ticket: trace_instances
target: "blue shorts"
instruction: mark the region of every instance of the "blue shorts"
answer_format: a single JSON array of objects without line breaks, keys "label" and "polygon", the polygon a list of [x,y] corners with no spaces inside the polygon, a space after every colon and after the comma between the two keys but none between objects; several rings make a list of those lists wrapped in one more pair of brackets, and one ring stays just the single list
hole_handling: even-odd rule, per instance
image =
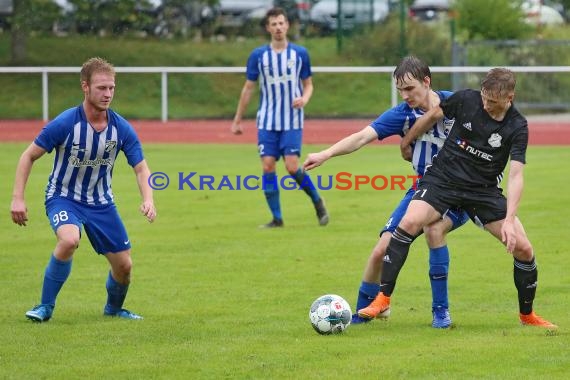
[{"label": "blue shorts", "polygon": [[[411,187],[406,193],[398,206],[393,212],[383,229],[380,232],[380,236],[387,231],[393,233],[405,214],[409,204],[411,201],[417,189],[418,188]],[[457,208],[452,208],[444,215],[452,221],[452,226],[451,231],[465,224],[469,219],[469,215],[461,209]]]},{"label": "blue shorts", "polygon": [[67,224],[73,224],[79,227],[80,234],[83,225],[92,246],[98,254],[114,253],[126,250],[131,248],[130,241],[124,226],[117,211],[115,204],[91,206],[85,205],[75,201],[64,198],[59,197],[48,199],[45,204],[46,208],[46,214],[55,233],[59,226]]},{"label": "blue shorts", "polygon": [[260,157],[267,156],[275,157],[278,161],[281,156],[292,155],[300,156],[301,152],[302,138],[302,129],[283,131],[270,131],[258,129],[258,149]]}]

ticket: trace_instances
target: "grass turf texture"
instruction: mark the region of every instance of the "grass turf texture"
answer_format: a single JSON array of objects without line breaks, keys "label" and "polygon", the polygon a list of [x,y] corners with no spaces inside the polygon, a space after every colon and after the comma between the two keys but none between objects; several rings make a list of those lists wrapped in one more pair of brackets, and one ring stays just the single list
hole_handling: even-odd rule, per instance
[{"label": "grass turf texture", "polygon": [[[300,191],[281,191],[286,228],[278,230],[259,230],[256,226],[271,219],[261,191],[177,191],[177,172],[218,176],[259,175],[260,169],[254,145],[145,145],[145,151],[152,171],[166,172],[172,180],[169,189],[154,192],[159,218],[150,225],[138,214],[139,198],[134,176],[122,156],[115,170],[113,191],[133,244],[133,281],[125,306],[146,317],[142,322],[102,318],[108,264],[105,259],[94,254],[85,235],[75,256],[72,273],[60,294],[53,319],[45,325],[31,324],[23,315],[39,298],[44,269],[55,241],[44,214],[43,192],[53,157],[48,155],[36,162],[26,193],[30,217],[29,225],[23,229],[13,224],[5,213],[1,226],[0,329],[0,378],[169,378],[192,379],[250,378],[300,379],[344,377],[392,378],[567,379],[570,362],[568,355],[570,319],[567,308],[570,301],[568,272],[567,213],[570,196],[566,189],[570,153],[566,147],[530,147],[525,175],[525,191],[519,212],[537,254],[540,276],[535,310],[561,327],[555,333],[519,326],[511,256],[489,235],[470,223],[448,237],[452,257],[449,287],[454,329],[440,331],[431,328],[430,293],[427,272],[427,250],[423,237],[414,244],[395,291],[391,319],[352,327],[340,336],[320,336],[313,331],[307,316],[312,301],[322,294],[335,293],[345,297],[353,308],[363,268],[380,229],[404,191],[373,191],[369,186],[359,191],[323,191],[331,216],[330,226],[319,227],[307,197]],[[312,172],[313,177],[345,171],[365,175],[412,174],[408,163],[400,160],[397,146],[373,146],[346,157],[338,157]],[[1,144],[0,155],[2,205],[9,208],[15,165],[26,144]],[[321,147],[305,145],[303,157]],[[285,174],[281,161],[277,173]]]}]

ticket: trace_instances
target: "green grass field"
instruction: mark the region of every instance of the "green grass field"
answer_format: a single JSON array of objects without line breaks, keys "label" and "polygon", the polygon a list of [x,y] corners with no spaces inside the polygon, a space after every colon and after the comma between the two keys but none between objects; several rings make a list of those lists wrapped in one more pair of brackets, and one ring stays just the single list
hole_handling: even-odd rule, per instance
[{"label": "green grass field", "polygon": [[[43,192],[53,157],[47,155],[37,162],[28,185],[29,226],[22,228],[13,224],[8,215],[15,165],[26,144],[0,144],[1,194],[5,212],[1,222],[0,287],[0,379],[154,378],[177,379],[313,379],[318,378],[413,379],[567,379],[569,375],[570,287],[568,245],[566,240],[570,194],[566,190],[570,152],[567,147],[530,147],[520,216],[535,247],[540,274],[535,310],[561,327],[554,333],[518,325],[516,293],[512,278],[512,259],[497,241],[470,223],[448,237],[452,258],[449,286],[454,329],[432,330],[426,246],[422,237],[414,244],[393,297],[391,320],[350,327],[344,335],[321,336],[312,331],[307,312],[313,300],[324,293],[338,293],[354,307],[362,270],[380,230],[403,191],[333,190],[323,192],[332,216],[328,227],[319,227],[307,197],[300,191],[281,191],[286,228],[279,230],[259,230],[256,226],[270,219],[261,191],[177,191],[177,173],[197,172],[203,175],[259,175],[260,169],[254,145],[146,145],[146,155],[152,170],[167,173],[171,179],[170,188],[154,192],[159,218],[151,225],[138,213],[139,197],[133,173],[123,158],[115,170],[114,193],[133,245],[134,268],[131,288],[125,306],[146,317],[142,322],[106,319],[101,316],[105,299],[106,259],[96,256],[85,237],[75,256],[72,273],[60,294],[54,318],[47,324],[31,324],[23,315],[39,298],[43,272],[55,240],[43,211]],[[349,156],[336,158],[312,173],[327,176],[341,171],[370,175],[412,174],[408,164],[400,160],[397,146],[371,146]],[[303,156],[321,147],[305,146]]]}]

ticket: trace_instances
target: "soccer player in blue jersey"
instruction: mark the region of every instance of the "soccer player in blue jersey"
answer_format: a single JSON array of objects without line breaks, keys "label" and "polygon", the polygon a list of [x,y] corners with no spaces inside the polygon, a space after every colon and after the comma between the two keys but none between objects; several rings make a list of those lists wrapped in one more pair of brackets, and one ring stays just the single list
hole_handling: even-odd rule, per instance
[{"label": "soccer player in blue jersey", "polygon": [[[307,170],[313,169],[333,157],[348,154],[377,139],[381,140],[394,135],[405,136],[413,127],[415,122],[427,111],[451,95],[448,91],[435,91],[431,89],[431,73],[429,67],[417,57],[409,56],[401,60],[393,74],[396,81],[396,86],[404,102],[382,113],[378,118],[365,128],[343,139],[321,152],[309,154],[303,166]],[[440,220],[428,226],[424,230],[430,251],[429,260],[429,274],[432,290],[432,327],[437,328],[448,328],[452,323],[449,311],[447,281],[450,258],[445,237],[448,232],[464,224],[468,219],[467,215],[459,209],[453,209]],[[380,237],[367,262],[358,294],[356,310],[364,308],[372,302],[380,290],[380,277],[387,246],[415,191],[415,186],[411,186],[380,232]],[[443,144],[449,131],[450,126],[447,120],[443,120],[433,124],[429,131],[418,138],[413,144],[412,164],[417,174],[421,177]],[[362,323],[371,319],[353,314],[352,323]],[[389,307],[376,317],[387,317],[390,312]]]},{"label": "soccer player in blue jersey", "polygon": [[115,70],[111,64],[100,58],[91,58],[82,65],[80,77],[84,100],[79,106],[66,110],[46,125],[33,142],[22,154],[17,167],[11,209],[12,221],[24,227],[28,219],[27,209],[24,196],[26,184],[34,162],[45,154],[55,150],[54,164],[47,184],[45,200],[46,213],[57,238],[57,242],[45,271],[40,303],[25,314],[28,319],[37,322],[45,322],[51,318],[59,291],[70,274],[73,255],[79,244],[83,228],[94,250],[108,259],[110,269],[106,283],[108,298],[102,314],[128,319],[142,319],[142,317],[123,308],[129,285],[132,265],[130,240],[116,208],[111,187],[112,171],[119,152],[123,151],[129,164],[133,168],[142,199],[140,211],[151,223],[156,217],[152,188],[147,184],[150,172],[143,155],[141,144],[132,126],[122,117],[109,108],[115,92]]},{"label": "soccer player in blue jersey", "polygon": [[300,168],[299,161],[301,150],[304,116],[303,108],[309,101],[313,92],[311,65],[308,52],[304,47],[288,42],[287,33],[289,26],[285,11],[281,8],[272,8],[266,15],[266,29],[271,36],[271,43],[257,48],[251,53],[247,62],[246,80],[242,90],[234,119],[231,128],[232,133],[239,135],[243,133],[241,122],[246,109],[250,101],[257,81],[259,81],[260,97],[256,121],[258,129],[258,149],[262,164],[263,174],[263,188],[268,205],[273,217],[270,222],[262,226],[268,228],[283,227],[283,219],[280,205],[278,179],[276,175],[276,163],[283,155],[286,169],[312,200],[319,224],[323,226],[328,224],[329,216],[323,201],[307,173]]}]

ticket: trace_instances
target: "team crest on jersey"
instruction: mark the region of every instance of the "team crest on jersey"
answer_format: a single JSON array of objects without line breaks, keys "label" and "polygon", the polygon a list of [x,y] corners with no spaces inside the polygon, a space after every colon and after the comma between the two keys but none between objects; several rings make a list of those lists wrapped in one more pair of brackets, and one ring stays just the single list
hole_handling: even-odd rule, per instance
[{"label": "team crest on jersey", "polygon": [[494,148],[497,148],[501,146],[501,142],[502,138],[498,133],[493,133],[488,140],[489,145]]},{"label": "team crest on jersey", "polygon": [[287,62],[287,67],[290,69],[294,67],[295,65],[295,59],[289,59]]},{"label": "team crest on jersey", "polygon": [[109,152],[114,151],[117,145],[117,141],[111,140],[105,142],[105,152]]}]

